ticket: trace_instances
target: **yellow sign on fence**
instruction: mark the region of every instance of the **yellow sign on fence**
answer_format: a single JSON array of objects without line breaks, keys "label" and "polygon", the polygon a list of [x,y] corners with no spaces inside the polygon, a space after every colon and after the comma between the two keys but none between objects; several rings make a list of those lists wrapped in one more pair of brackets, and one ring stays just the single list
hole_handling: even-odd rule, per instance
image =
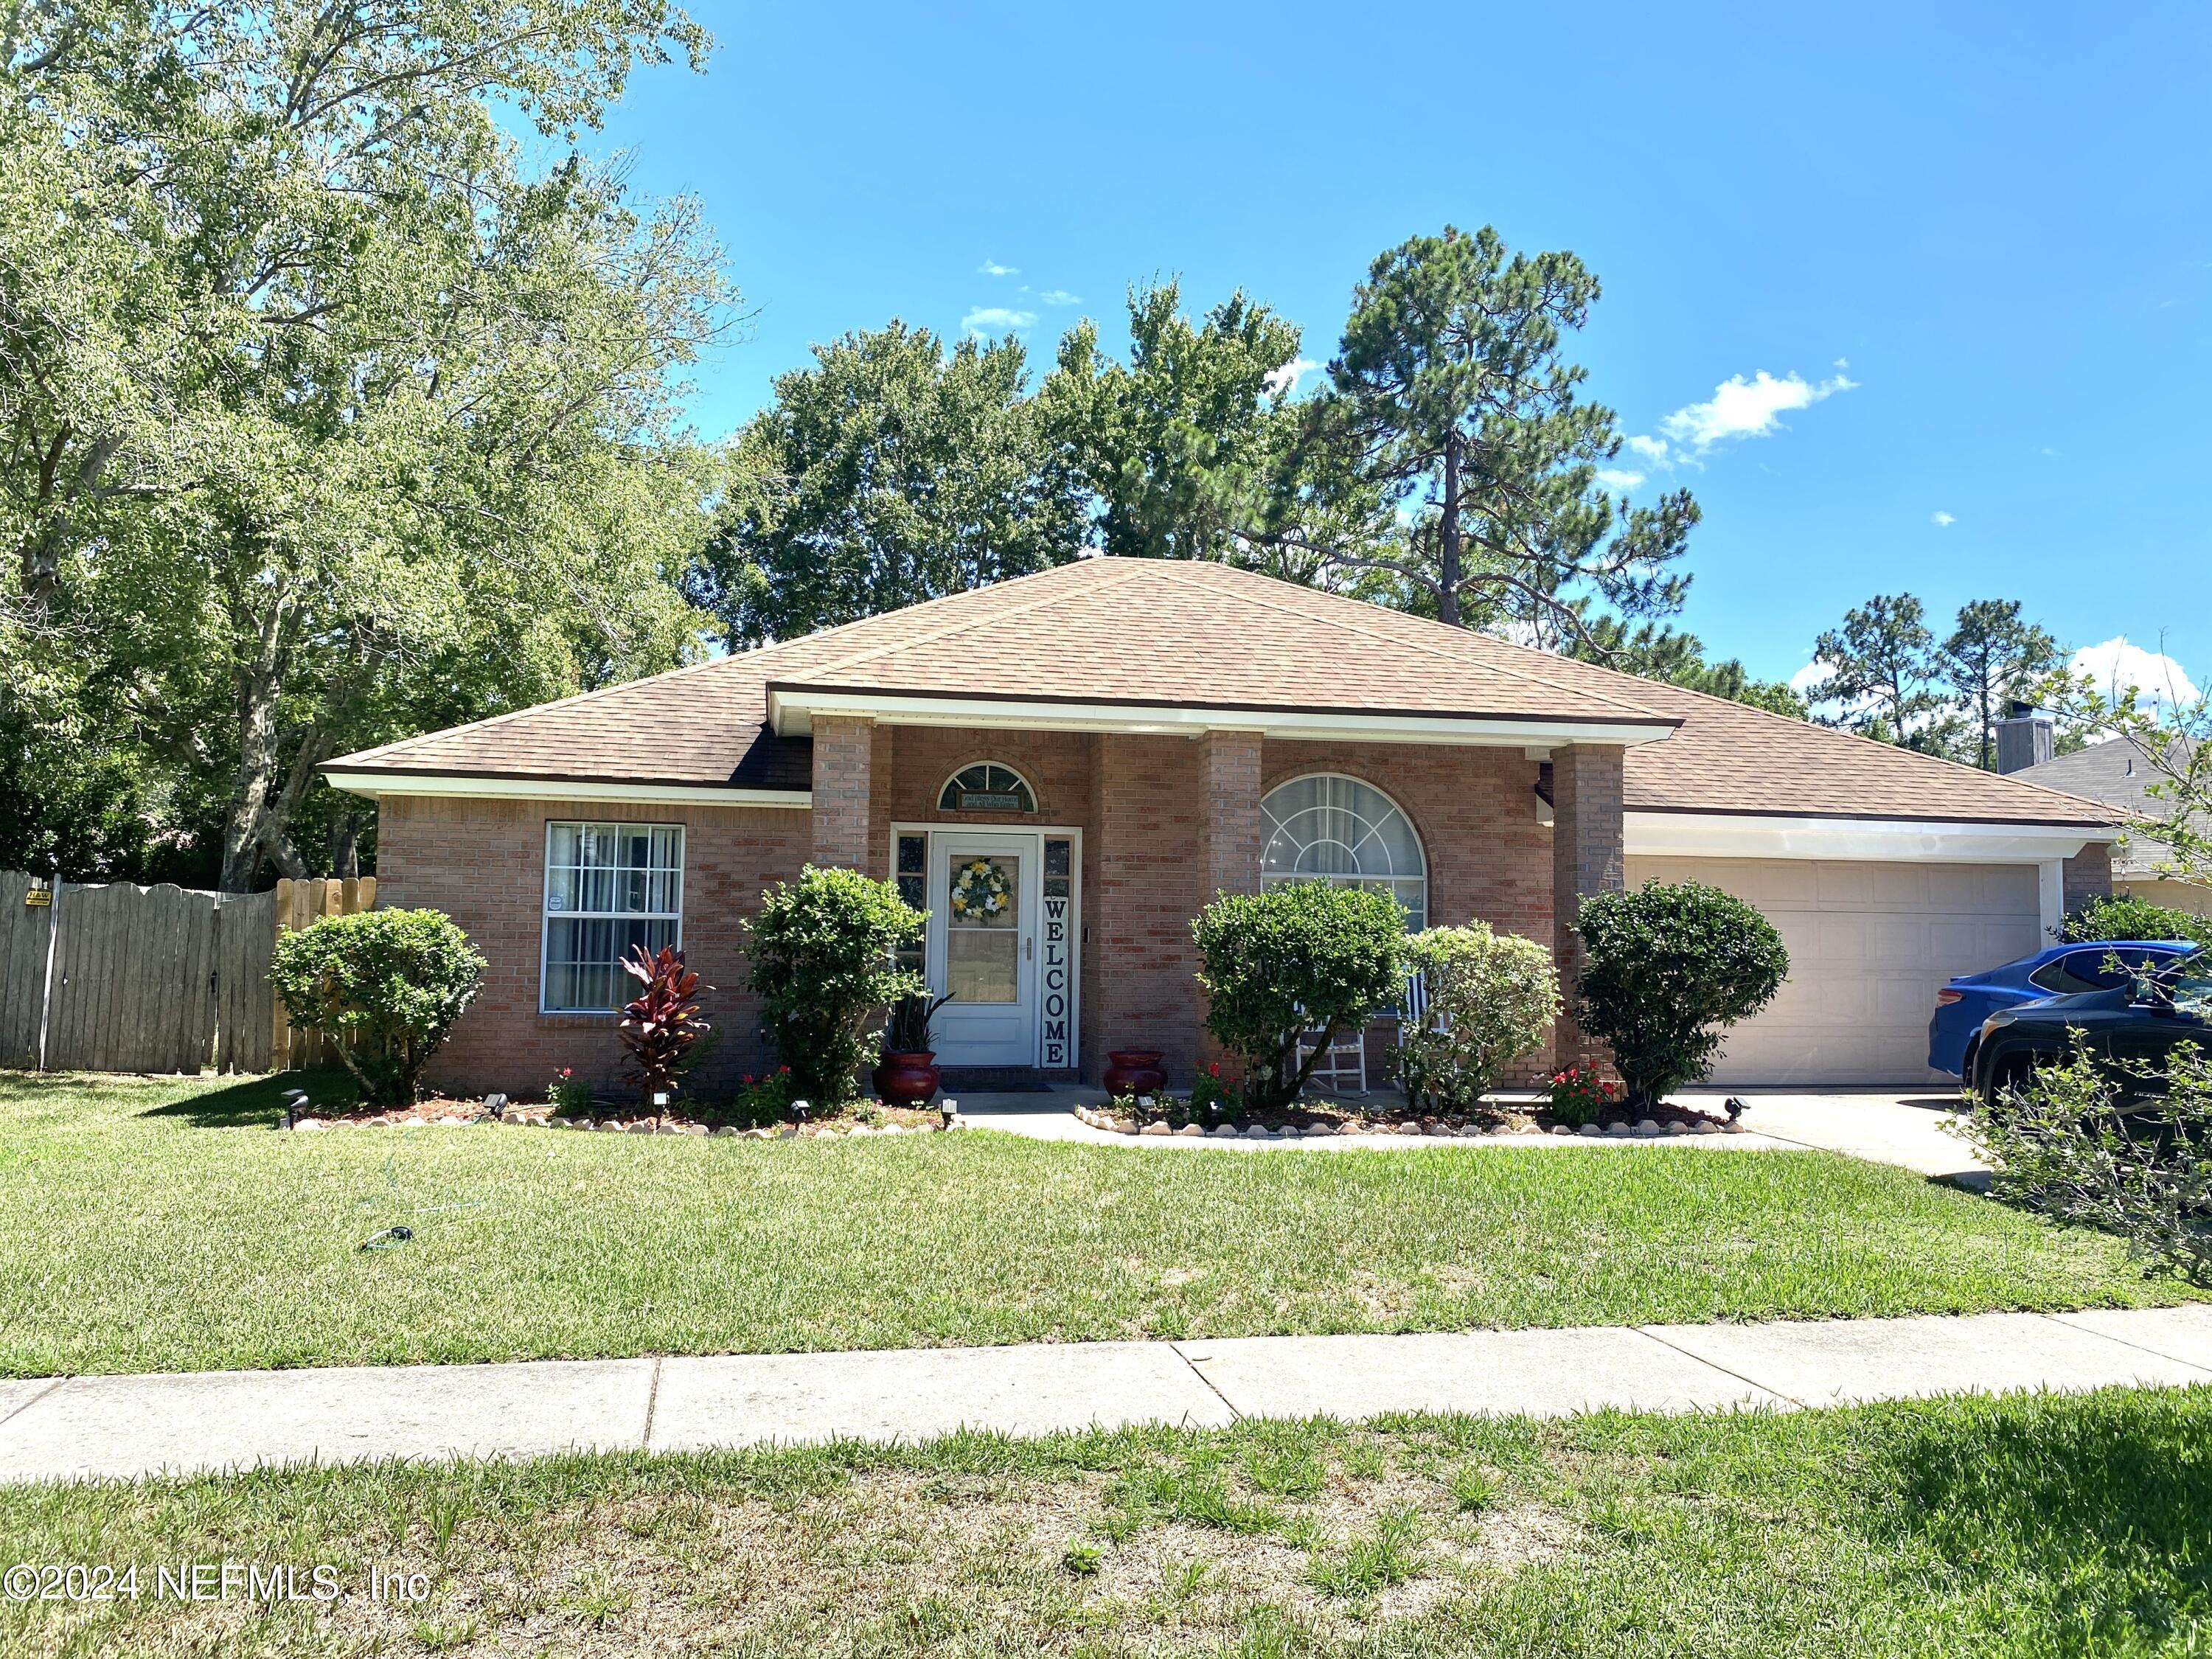
[{"label": "yellow sign on fence", "polygon": [[24,900],[26,905],[33,908],[51,907],[52,896],[50,889],[41,888],[32,888],[26,890]]}]

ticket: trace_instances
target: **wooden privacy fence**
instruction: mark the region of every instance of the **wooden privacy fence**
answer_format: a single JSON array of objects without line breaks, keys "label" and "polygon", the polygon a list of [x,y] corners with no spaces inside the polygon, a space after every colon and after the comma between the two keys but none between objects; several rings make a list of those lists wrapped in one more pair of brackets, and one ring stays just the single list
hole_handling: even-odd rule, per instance
[{"label": "wooden privacy fence", "polygon": [[266,977],[276,935],[325,915],[342,915],[374,907],[374,879],[280,881],[273,892],[225,894],[160,885],[55,884],[50,890],[20,872],[0,872],[0,1066],[58,1070],[196,1073],[211,1064],[221,1072],[264,1072],[315,1064],[325,1058],[317,1040],[292,1028]]}]

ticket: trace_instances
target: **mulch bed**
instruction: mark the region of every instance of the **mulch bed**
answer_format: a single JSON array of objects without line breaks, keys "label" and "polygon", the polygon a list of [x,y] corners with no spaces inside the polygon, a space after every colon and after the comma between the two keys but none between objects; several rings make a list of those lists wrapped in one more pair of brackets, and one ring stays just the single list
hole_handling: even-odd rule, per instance
[{"label": "mulch bed", "polygon": [[398,1127],[502,1126],[643,1133],[715,1135],[726,1138],[827,1137],[929,1132],[947,1127],[935,1109],[908,1109],[865,1101],[831,1115],[764,1127],[742,1127],[705,1111],[696,1118],[677,1114],[648,1115],[610,1102],[595,1103],[592,1116],[556,1117],[550,1104],[507,1103],[494,1111],[483,1101],[435,1097],[421,1101],[413,1109],[311,1111],[289,1123],[292,1129],[315,1131],[351,1127]]},{"label": "mulch bed", "polygon": [[1346,1135],[1422,1135],[1461,1138],[1579,1134],[1595,1138],[1650,1138],[1741,1132],[1723,1115],[1672,1105],[1650,1117],[1634,1119],[1620,1116],[1580,1129],[1560,1121],[1543,1104],[1501,1103],[1475,1113],[1428,1114],[1404,1106],[1381,1106],[1370,1109],[1326,1101],[1302,1102],[1291,1109],[1201,1121],[1194,1116],[1187,1099],[1167,1095],[1077,1109],[1078,1117],[1093,1127],[1126,1134],[1269,1138]]}]

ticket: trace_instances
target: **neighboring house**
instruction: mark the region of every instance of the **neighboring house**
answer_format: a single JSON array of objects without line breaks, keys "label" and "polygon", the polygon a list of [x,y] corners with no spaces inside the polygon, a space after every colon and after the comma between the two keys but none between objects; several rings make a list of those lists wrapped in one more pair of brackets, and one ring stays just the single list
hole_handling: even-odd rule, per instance
[{"label": "neighboring house", "polygon": [[[1396,612],[1207,562],[1096,558],[815,635],[329,762],[331,781],[378,799],[380,899],[451,913],[490,958],[489,980],[441,1060],[450,1085],[528,1090],[560,1064],[615,1073],[611,1011],[625,994],[615,960],[629,942],[679,941],[716,993],[718,1075],[756,1070],[769,1058],[745,984],[741,927],[766,885],[813,861],[890,878],[931,916],[922,968],[956,999],[938,1018],[941,1060],[970,1079],[1098,1075],[1109,1049],[1158,1048],[1182,1079],[1204,1052],[1189,919],[1214,893],[1310,876],[1389,888],[1419,926],[1480,918],[1544,942],[1571,967],[1571,920],[1583,896],[1652,878],[1703,879],[1751,899],[1777,921],[1793,957],[1790,985],[1730,1042],[1717,1078],[1731,1083],[1905,1085],[1924,1081],[1925,1024],[1943,981],[2032,951],[2072,900],[2107,889],[2113,814],[2076,798]],[[952,915],[951,888],[979,860],[1011,915],[980,927]],[[1554,1051],[1583,1052],[1571,1027]]]},{"label": "neighboring house", "polygon": [[[2160,775],[2147,753],[2131,739],[2118,738],[2010,771],[2012,777],[2109,805],[2125,820],[2160,820],[2171,815],[2172,805],[2146,793]],[[2175,879],[2166,872],[2172,855],[2166,843],[2131,829],[2113,851],[2112,890],[2197,915],[2212,915],[2212,889]]]}]

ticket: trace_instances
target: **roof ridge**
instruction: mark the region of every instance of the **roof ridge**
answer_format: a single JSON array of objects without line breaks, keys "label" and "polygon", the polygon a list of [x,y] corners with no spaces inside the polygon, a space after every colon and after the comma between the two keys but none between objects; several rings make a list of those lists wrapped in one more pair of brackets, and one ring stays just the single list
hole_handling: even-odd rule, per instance
[{"label": "roof ridge", "polygon": [[[1056,589],[1044,597],[1024,605],[993,611],[987,615],[966,618],[936,629],[886,642],[799,672],[811,674],[830,674],[878,657],[937,642],[972,628],[998,623],[1045,609],[1071,598],[1071,592]],[[1104,583],[1109,589],[1137,580],[1140,573],[1133,569]],[[968,593],[984,592],[985,588],[966,590]],[[1050,573],[1042,570],[1030,574],[1042,575]],[[901,612],[888,612],[881,615],[897,615]],[[1068,568],[1056,565],[1053,570]]]},{"label": "roof ridge", "polygon": [[[1286,604],[1255,594],[1236,594],[1247,602],[1292,615],[1308,615],[1323,624],[1390,645],[1419,650],[1456,665],[1465,666],[1464,660],[1453,653],[1419,639],[1402,639],[1331,616],[1300,612]],[[1520,680],[1569,696],[1590,695],[1640,714],[1662,719],[1670,718],[1658,711],[1602,691],[1580,693],[1572,687],[1559,684],[1546,678],[1509,665],[1485,663],[1485,666]],[[1352,605],[1362,605],[1416,622],[1429,620],[1413,617],[1409,613],[1389,611],[1382,606],[1269,577],[1260,572],[1238,572],[1272,583],[1280,581],[1282,586]],[[1474,634],[1473,630],[1459,629],[1457,634],[1468,640],[1480,639],[1496,644],[1510,643]],[[1162,567],[1213,562],[1161,560]],[[1170,569],[1164,571],[1173,578],[1180,580],[1181,573]],[[1437,627],[1449,626],[1437,622]]]}]

